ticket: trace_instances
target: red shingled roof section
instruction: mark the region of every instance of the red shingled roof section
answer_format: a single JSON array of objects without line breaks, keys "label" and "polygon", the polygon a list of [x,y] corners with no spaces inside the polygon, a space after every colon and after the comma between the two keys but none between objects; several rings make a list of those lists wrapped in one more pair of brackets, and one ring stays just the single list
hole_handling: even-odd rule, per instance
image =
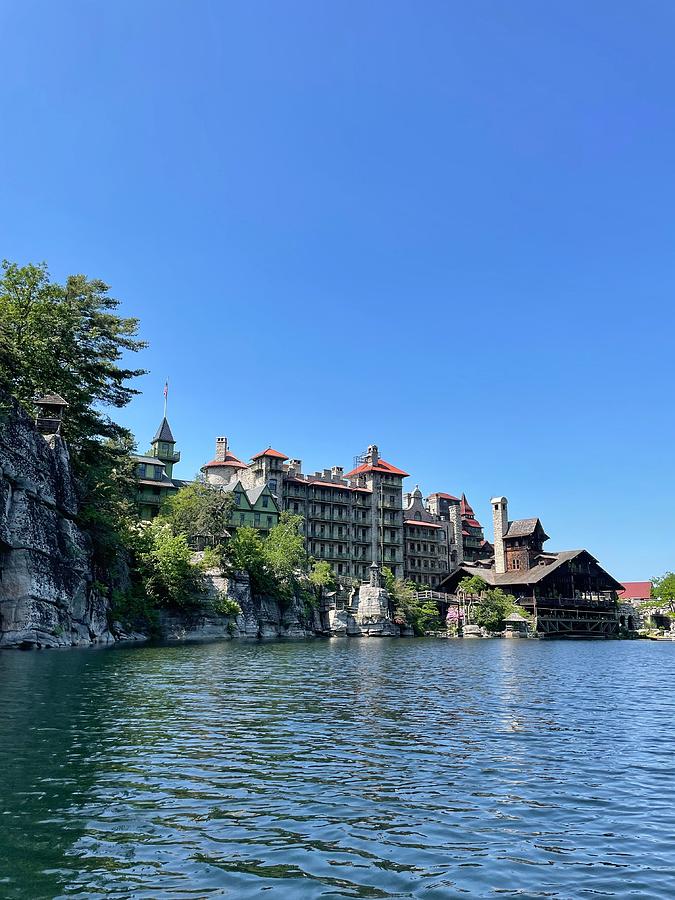
[{"label": "red shingled roof section", "polygon": [[396,467],[382,459],[380,459],[376,465],[364,463],[345,475],[345,477],[350,477],[359,474],[369,472],[376,472],[388,474],[395,474],[404,477],[408,477],[410,474]]},{"label": "red shingled roof section", "polygon": [[222,467],[226,466],[236,468],[248,468],[248,466],[232,454],[227,454],[224,461],[213,460],[203,466],[202,468],[217,467]]},{"label": "red shingled roof section", "polygon": [[619,598],[634,599],[647,600],[651,598],[651,582],[647,581],[645,582],[624,582],[624,590],[618,593]]},{"label": "red shingled roof section", "polygon": [[464,523],[468,525],[476,528],[480,528],[482,527],[478,521],[472,518],[464,518]]},{"label": "red shingled roof section", "polygon": [[283,460],[287,460],[288,457],[270,447],[264,451],[252,457],[253,460],[255,460],[265,456],[272,457]]},{"label": "red shingled roof section", "polygon": [[430,496],[455,501],[459,501],[459,498],[444,492],[436,492]]}]

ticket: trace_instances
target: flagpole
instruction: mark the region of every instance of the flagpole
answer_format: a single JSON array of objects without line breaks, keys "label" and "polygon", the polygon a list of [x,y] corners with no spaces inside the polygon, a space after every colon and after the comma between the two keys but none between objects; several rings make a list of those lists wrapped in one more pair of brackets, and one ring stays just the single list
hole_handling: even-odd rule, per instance
[{"label": "flagpole", "polygon": [[168,388],[168,377],[167,377],[164,388],[164,418],[166,418],[167,410]]}]

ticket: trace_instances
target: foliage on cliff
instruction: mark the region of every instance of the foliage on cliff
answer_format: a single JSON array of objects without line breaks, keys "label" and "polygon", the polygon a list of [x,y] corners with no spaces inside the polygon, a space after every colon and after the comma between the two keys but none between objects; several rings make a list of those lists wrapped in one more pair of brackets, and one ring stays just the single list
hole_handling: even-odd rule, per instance
[{"label": "foliage on cliff", "polygon": [[103,281],[80,275],[68,276],[63,285],[51,279],[45,264],[20,266],[4,260],[0,276],[0,385],[32,415],[36,396],[52,391],[62,395],[69,404],[62,426],[62,435],[68,442],[81,500],[80,522],[92,536],[99,568],[105,569],[118,557],[129,517],[133,515],[134,478],[129,455],[134,445],[132,434],[109,417],[103,409],[123,407],[139,392],[128,383],[144,371],[122,365],[123,357],[146,346],[137,337],[138,319],[121,316],[116,312],[121,302],[109,295],[109,288]]},{"label": "foliage on cliff", "polygon": [[264,539],[257,530],[249,526],[239,527],[226,548],[226,565],[232,571],[245,571],[249,576],[253,592],[258,595],[267,595],[275,598],[282,603],[287,603],[295,594],[305,594],[309,582],[308,578],[312,562],[307,554],[301,530],[303,518],[284,510],[279,521]]},{"label": "foliage on cliff", "polygon": [[383,574],[386,588],[394,603],[394,616],[396,620],[411,626],[416,635],[421,635],[428,631],[438,631],[442,626],[441,619],[437,604],[432,600],[421,601],[417,599],[417,593],[425,589],[425,586],[419,585],[409,580],[396,578],[388,567],[383,567]]}]

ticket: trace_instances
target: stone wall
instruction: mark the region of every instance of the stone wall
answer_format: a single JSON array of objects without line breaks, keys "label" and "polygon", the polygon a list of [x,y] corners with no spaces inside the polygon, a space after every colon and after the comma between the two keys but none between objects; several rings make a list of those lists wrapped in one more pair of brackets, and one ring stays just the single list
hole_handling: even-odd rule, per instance
[{"label": "stone wall", "polygon": [[114,640],[108,628],[106,592],[101,593],[92,571],[92,552],[89,537],[76,525],[77,499],[66,445],[57,434],[46,438],[36,430],[31,419],[7,395],[0,395],[0,647],[47,647],[80,645]]}]

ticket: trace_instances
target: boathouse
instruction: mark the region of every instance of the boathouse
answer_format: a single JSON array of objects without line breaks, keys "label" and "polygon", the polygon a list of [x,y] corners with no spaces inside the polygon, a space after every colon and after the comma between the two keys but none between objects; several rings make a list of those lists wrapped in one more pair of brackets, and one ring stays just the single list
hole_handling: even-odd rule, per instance
[{"label": "boathouse", "polygon": [[508,521],[506,497],[496,497],[492,501],[495,535],[493,559],[464,564],[449,575],[439,585],[439,590],[455,595],[461,581],[467,577],[478,576],[490,587],[497,587],[514,596],[520,605],[532,615],[537,633],[545,636],[587,636],[610,637],[617,635],[619,630],[617,595],[624,587],[600,566],[597,560],[585,549],[554,552],[544,550],[543,545],[548,538],[538,518]]}]

